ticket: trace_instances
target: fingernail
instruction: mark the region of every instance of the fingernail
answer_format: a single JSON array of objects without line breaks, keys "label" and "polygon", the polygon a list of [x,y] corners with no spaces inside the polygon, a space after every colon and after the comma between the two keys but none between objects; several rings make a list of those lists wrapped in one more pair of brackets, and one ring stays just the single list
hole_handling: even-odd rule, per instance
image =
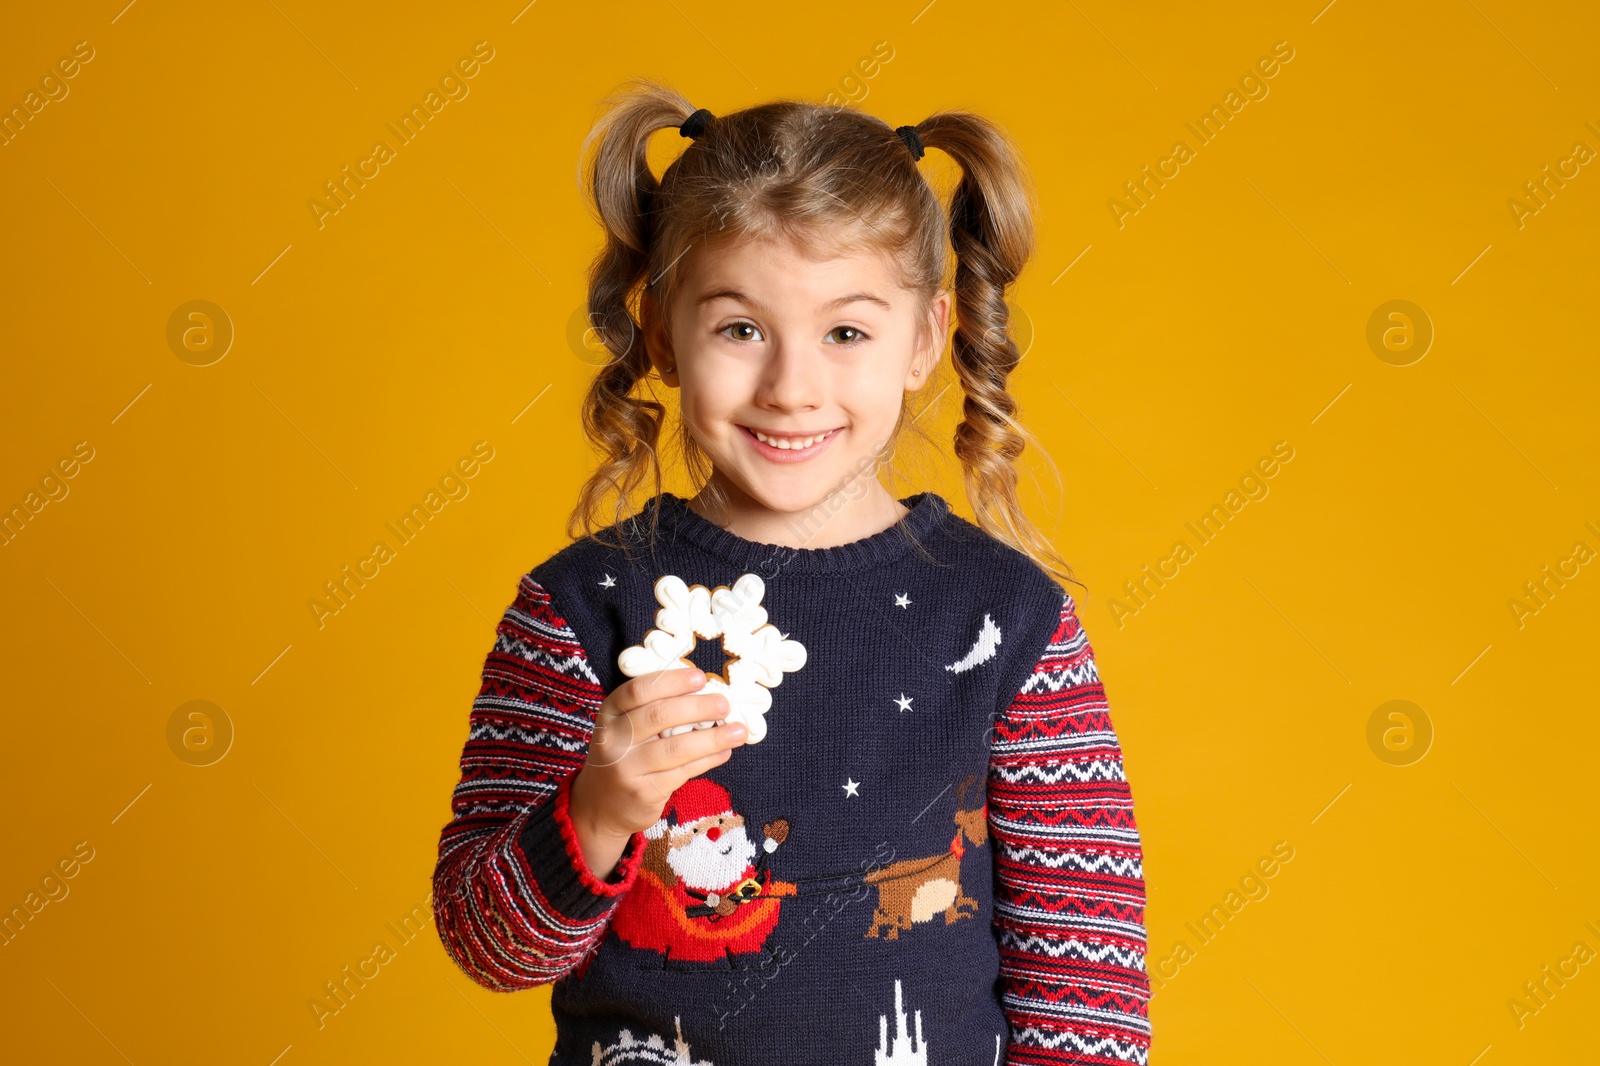
[{"label": "fingernail", "polygon": [[745,736],[746,732],[746,728],[741,724],[735,723],[730,723],[725,726],[731,739],[739,739]]}]

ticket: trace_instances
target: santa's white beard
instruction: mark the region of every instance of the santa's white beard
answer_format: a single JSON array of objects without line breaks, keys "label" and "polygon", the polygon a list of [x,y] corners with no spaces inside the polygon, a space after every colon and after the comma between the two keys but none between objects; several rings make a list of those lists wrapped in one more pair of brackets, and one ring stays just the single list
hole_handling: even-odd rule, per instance
[{"label": "santa's white beard", "polygon": [[743,875],[756,853],[756,849],[743,826],[722,831],[714,843],[703,831],[681,844],[675,844],[668,853],[668,862],[686,886],[704,891],[715,891],[728,888]]}]

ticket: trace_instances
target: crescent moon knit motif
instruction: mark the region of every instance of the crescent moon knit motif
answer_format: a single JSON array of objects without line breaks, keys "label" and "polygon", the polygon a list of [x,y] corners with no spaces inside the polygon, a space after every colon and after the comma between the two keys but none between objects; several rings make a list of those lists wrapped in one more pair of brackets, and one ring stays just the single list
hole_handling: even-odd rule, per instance
[{"label": "crescent moon knit motif", "polygon": [[983,620],[983,627],[976,641],[964,656],[956,662],[945,666],[946,670],[958,673],[972,668],[993,657],[1002,639],[1002,631],[987,612]]}]

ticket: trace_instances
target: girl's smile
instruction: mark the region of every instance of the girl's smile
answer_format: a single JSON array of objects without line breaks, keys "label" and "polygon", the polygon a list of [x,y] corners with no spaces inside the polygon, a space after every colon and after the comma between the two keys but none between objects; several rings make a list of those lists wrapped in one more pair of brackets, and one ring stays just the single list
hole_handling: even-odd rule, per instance
[{"label": "girl's smile", "polygon": [[743,435],[758,455],[771,461],[781,463],[794,463],[803,462],[819,454],[829,446],[842,430],[836,429],[819,434],[770,434],[740,425]]}]

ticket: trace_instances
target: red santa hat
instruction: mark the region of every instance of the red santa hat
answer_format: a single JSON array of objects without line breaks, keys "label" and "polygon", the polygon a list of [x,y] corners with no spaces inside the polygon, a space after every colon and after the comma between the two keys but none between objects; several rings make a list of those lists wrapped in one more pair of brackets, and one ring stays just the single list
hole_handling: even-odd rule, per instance
[{"label": "red santa hat", "polygon": [[686,782],[672,793],[657,823],[644,832],[648,838],[657,838],[670,829],[696,822],[707,817],[732,816],[731,797],[723,787],[706,777],[695,777]]}]

